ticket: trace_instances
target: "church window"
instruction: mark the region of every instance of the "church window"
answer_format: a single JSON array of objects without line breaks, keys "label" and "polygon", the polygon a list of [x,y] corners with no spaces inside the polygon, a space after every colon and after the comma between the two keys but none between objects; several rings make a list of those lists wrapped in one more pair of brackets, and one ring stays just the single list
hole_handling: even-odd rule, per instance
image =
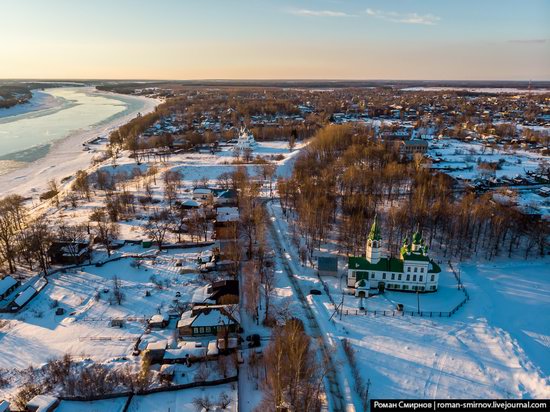
[{"label": "church window", "polygon": [[374,279],[375,277],[375,272],[372,272],[371,275],[371,279]]},{"label": "church window", "polygon": [[416,266],[414,269],[415,274],[416,273],[418,268]]},{"label": "church window", "polygon": [[435,279],[435,275],[431,275],[431,281],[434,281]]},{"label": "church window", "polygon": [[398,276],[398,280],[402,280],[402,276],[400,273]]},{"label": "church window", "polygon": [[421,274],[419,277],[419,281],[422,282],[423,281],[423,277]]},{"label": "church window", "polygon": [[382,279],[386,279],[386,273],[383,273]]},{"label": "church window", "polygon": [[408,290],[408,285],[403,285],[403,290]]},{"label": "church window", "polygon": [[406,280],[409,281],[410,281],[410,275],[407,275],[407,276]]},{"label": "church window", "polygon": [[407,267],[407,272],[410,272],[411,270],[411,268],[409,267]]},{"label": "church window", "polygon": [[423,273],[424,272],[424,268],[420,268],[420,272]]},{"label": "church window", "polygon": [[393,272],[391,275],[391,280],[395,280],[395,275]]},{"label": "church window", "polygon": [[416,281],[416,277],[417,279],[416,275],[413,275],[413,281]]}]

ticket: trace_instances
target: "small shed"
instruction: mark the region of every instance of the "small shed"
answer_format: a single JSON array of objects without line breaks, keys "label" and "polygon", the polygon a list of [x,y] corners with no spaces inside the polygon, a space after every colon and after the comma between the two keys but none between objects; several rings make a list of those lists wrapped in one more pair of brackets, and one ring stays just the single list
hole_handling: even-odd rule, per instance
[{"label": "small shed", "polygon": [[0,299],[3,299],[9,295],[16,289],[19,284],[19,281],[15,280],[15,279],[8,275],[0,280]]},{"label": "small shed", "polygon": [[161,362],[165,354],[167,344],[166,340],[163,340],[155,342],[151,342],[147,345],[146,350],[146,354],[149,358],[152,364],[153,363]]},{"label": "small shed", "polygon": [[25,410],[28,412],[50,412],[55,410],[59,403],[59,401],[56,397],[48,395],[37,395],[28,402]]},{"label": "small shed", "polygon": [[166,315],[162,314],[155,314],[150,318],[149,323],[148,323],[151,328],[165,328],[168,324],[168,318]]},{"label": "small shed", "polygon": [[319,275],[324,276],[338,276],[338,256],[318,256],[318,271]]},{"label": "small shed", "polygon": [[159,377],[161,382],[172,382],[175,372],[175,365],[173,364],[165,364],[161,366],[159,373]]},{"label": "small shed", "polygon": [[111,318],[110,325],[112,327],[117,327],[122,328],[124,325],[124,319],[117,318],[113,318],[112,320]]}]

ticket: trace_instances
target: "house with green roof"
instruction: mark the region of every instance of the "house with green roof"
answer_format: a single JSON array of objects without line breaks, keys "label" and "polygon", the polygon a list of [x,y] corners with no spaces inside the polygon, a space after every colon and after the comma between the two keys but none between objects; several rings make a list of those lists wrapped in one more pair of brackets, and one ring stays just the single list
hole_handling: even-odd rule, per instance
[{"label": "house with green roof", "polygon": [[437,291],[439,278],[440,268],[436,262],[428,256],[428,248],[425,244],[420,232],[416,231],[410,240],[406,238],[401,248],[399,257],[384,256],[381,249],[382,238],[379,225],[375,216],[367,241],[365,257],[348,257],[348,271],[347,284],[349,288],[355,289],[355,295],[366,297],[370,289],[404,291],[433,292]]}]

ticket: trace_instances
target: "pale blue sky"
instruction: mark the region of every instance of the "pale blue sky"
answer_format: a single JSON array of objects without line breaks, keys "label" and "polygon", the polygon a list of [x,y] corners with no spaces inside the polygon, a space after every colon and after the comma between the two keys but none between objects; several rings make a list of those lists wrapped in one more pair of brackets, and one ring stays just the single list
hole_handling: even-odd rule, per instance
[{"label": "pale blue sky", "polygon": [[303,79],[517,79],[550,80],[550,0],[308,0],[296,1],[280,0],[0,0],[0,78],[123,78],[146,79],[236,79],[240,78]]}]

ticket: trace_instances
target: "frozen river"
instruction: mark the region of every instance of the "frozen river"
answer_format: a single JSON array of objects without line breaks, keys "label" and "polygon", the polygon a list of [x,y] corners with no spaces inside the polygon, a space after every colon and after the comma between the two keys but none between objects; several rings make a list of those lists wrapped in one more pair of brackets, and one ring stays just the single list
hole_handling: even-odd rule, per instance
[{"label": "frozen river", "polygon": [[144,106],[144,101],[136,98],[97,91],[92,87],[66,87],[64,88],[53,88],[35,92],[30,102],[5,110],[0,110],[0,174],[4,174],[42,158],[47,155],[53,143],[61,140],[79,131],[87,131],[129,114],[139,112]]}]

